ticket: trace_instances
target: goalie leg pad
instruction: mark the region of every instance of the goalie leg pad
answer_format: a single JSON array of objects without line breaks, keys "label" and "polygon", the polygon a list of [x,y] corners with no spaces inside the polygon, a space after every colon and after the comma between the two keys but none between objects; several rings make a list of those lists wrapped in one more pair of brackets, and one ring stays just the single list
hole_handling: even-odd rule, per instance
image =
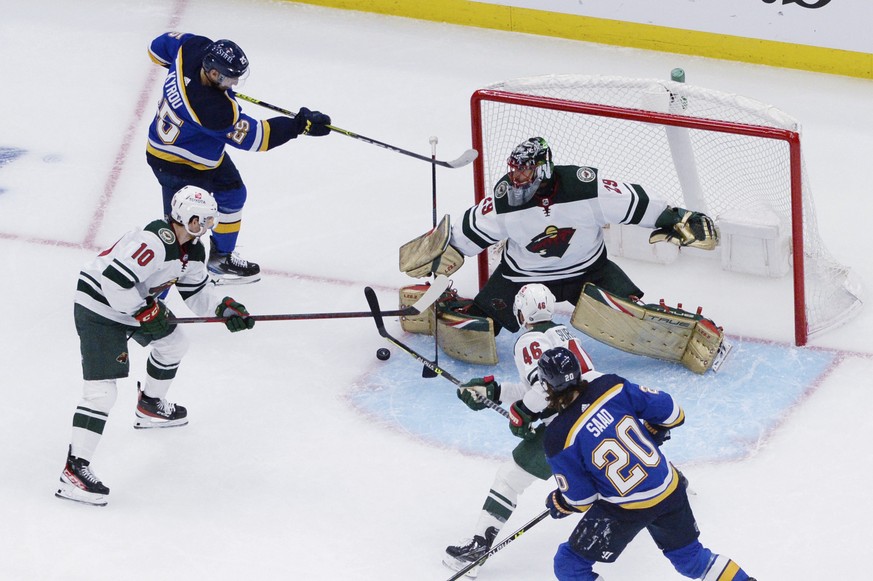
[{"label": "goalie leg pad", "polygon": [[440,305],[439,314],[437,321],[438,328],[437,341],[441,349],[448,355],[459,360],[481,365],[497,365],[498,359],[494,331],[494,323],[490,318],[472,315],[463,311],[464,307],[473,303],[468,299],[463,299],[454,305]]},{"label": "goalie leg pad", "polygon": [[696,373],[703,373],[711,367],[724,338],[722,330],[711,321],[699,315],[662,305],[642,305],[616,296],[588,282],[584,287],[571,319],[571,325],[595,339],[624,351],[680,363]]},{"label": "goalie leg pad", "polygon": [[[432,308],[418,315],[401,317],[401,326],[405,332],[433,335],[437,323],[437,341],[441,349],[448,355],[459,360],[482,365],[495,365],[498,361],[494,331],[494,323],[489,317],[475,316],[464,311],[472,305],[472,300],[458,297],[455,290],[445,292],[437,303],[438,317],[435,322],[434,312]],[[425,284],[418,284],[400,288],[400,309],[414,304],[429,287]]]},{"label": "goalie leg pad", "polygon": [[[407,332],[420,334],[433,335],[434,325],[434,308],[429,308],[418,315],[402,316],[400,319],[402,329]],[[415,304],[430,287],[426,284],[407,285],[399,290],[399,304],[401,309]]]}]

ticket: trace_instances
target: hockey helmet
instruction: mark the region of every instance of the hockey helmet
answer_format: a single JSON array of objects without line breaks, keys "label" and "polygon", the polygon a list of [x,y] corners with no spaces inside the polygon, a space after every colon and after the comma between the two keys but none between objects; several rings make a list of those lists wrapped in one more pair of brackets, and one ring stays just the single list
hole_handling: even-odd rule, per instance
[{"label": "hockey helmet", "polygon": [[234,42],[226,39],[220,39],[209,44],[206,48],[202,62],[202,66],[205,71],[217,70],[220,75],[219,83],[223,85],[233,85],[247,74],[249,62],[243,50]]},{"label": "hockey helmet", "polygon": [[507,160],[509,184],[509,203],[513,206],[522,205],[531,199],[543,181],[551,178],[554,165],[552,161],[552,152],[546,140],[541,137],[531,137],[515,147]]},{"label": "hockey helmet", "polygon": [[[218,219],[218,206],[213,196],[207,191],[196,186],[187,185],[176,192],[172,197],[170,219],[182,225],[191,236],[198,237],[204,234],[214,226]],[[191,220],[195,217],[199,219],[200,230],[196,232],[190,230]]]},{"label": "hockey helmet", "polygon": [[564,347],[555,347],[544,352],[538,362],[538,377],[544,383],[555,393],[561,393],[579,384],[581,377],[581,370],[578,360],[570,350]]},{"label": "hockey helmet", "polygon": [[520,325],[531,324],[548,321],[552,319],[556,300],[554,295],[545,285],[538,283],[532,283],[522,286],[516,295],[514,302],[514,311]]}]

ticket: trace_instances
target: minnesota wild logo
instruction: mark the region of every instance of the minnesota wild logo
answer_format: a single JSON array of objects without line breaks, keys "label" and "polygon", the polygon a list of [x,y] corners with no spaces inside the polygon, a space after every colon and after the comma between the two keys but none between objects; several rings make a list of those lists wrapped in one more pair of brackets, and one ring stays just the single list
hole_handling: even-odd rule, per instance
[{"label": "minnesota wild logo", "polygon": [[551,225],[546,227],[544,232],[534,237],[526,247],[529,252],[537,254],[544,258],[555,257],[561,258],[568,248],[571,239],[575,233],[575,228],[560,228]]}]

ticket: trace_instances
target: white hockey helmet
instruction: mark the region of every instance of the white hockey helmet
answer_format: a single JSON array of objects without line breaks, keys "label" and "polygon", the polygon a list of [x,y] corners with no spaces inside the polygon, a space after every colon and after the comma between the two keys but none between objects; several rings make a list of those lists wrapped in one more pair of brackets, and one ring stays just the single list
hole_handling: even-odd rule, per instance
[{"label": "white hockey helmet", "polygon": [[532,283],[521,287],[516,296],[514,302],[514,310],[519,323],[522,325],[550,321],[552,318],[556,301],[555,297],[551,291],[544,285],[539,283]]},{"label": "white hockey helmet", "polygon": [[[218,218],[218,206],[213,196],[207,191],[196,186],[187,185],[177,191],[172,197],[170,219],[182,225],[191,236],[198,237],[204,234],[214,226]],[[199,219],[200,231],[190,231],[191,221],[195,217]]]}]

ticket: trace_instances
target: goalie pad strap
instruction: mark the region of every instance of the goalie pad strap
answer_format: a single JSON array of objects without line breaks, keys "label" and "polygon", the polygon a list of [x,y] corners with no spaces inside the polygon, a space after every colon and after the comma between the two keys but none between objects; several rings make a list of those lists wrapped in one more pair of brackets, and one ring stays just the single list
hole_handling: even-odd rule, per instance
[{"label": "goalie pad strap", "polygon": [[658,305],[641,305],[613,295],[591,283],[587,283],[583,288],[571,319],[572,326],[593,338],[623,351],[681,363],[695,373],[703,373],[710,368],[723,338],[723,333],[713,322],[699,315],[679,309]]}]

